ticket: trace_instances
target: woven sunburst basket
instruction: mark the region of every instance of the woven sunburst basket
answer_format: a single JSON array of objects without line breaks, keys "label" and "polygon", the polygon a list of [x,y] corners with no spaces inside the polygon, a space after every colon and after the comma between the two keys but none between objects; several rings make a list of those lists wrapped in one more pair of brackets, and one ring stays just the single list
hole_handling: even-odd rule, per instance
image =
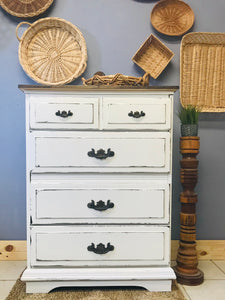
[{"label": "woven sunburst basket", "polygon": [[[57,18],[43,18],[45,19],[40,19],[32,24],[26,22],[22,22],[17,26],[16,33],[17,37],[20,42],[19,49],[18,51],[20,64],[28,76],[38,83],[51,86],[62,85],[71,82],[82,74],[86,68],[87,62],[87,50],[85,40],[79,29],[71,23],[63,19]],[[18,35],[18,28],[25,23],[30,26],[23,34],[21,40]]]},{"label": "woven sunburst basket", "polygon": [[171,36],[178,36],[182,35],[188,31],[192,26],[194,22],[194,15],[193,11],[189,5],[182,1],[178,0],[160,0],[153,8],[151,14],[151,22],[154,28],[161,33]]},{"label": "woven sunburst basket", "polygon": [[0,4],[3,9],[10,14],[17,17],[24,18],[33,17],[41,14],[48,9],[53,2],[55,0],[0,0]]}]

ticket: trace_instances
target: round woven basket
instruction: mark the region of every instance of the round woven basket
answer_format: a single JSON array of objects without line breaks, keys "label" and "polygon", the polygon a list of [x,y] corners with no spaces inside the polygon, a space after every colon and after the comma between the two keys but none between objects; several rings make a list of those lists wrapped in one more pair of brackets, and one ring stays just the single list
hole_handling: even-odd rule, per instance
[{"label": "round woven basket", "polygon": [[194,15],[193,11],[189,5],[182,1],[178,0],[160,0],[153,8],[151,14],[151,22],[154,28],[161,33],[171,36],[178,36],[182,35],[188,31],[193,25],[194,21]]},{"label": "round woven basket", "polygon": [[[87,52],[85,40],[79,29],[71,23],[62,19],[56,18],[43,18],[45,19],[40,19],[32,24],[26,22],[22,22],[17,26],[16,33],[17,37],[20,42],[18,54],[19,54],[19,60],[22,67],[29,77],[41,84],[53,86],[58,85],[62,85],[71,82],[82,74],[86,68],[87,62]],[[22,24],[26,24],[30,27],[23,33],[21,40],[18,35],[18,29]]]},{"label": "round woven basket", "polygon": [[53,2],[55,0],[0,0],[0,4],[3,9],[10,14],[17,17],[24,18],[33,17],[39,15],[48,9]]}]

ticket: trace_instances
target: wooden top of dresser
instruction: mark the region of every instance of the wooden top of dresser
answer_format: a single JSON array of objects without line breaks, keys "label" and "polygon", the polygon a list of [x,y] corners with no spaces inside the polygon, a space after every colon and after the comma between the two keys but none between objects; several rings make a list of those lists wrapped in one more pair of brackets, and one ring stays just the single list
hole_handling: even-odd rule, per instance
[{"label": "wooden top of dresser", "polygon": [[31,85],[17,85],[19,86],[17,87],[23,91],[29,91],[27,90],[34,91],[48,91],[75,91],[73,92],[80,91],[121,91],[119,92],[125,91],[123,92],[135,90],[136,91],[169,91],[174,92],[179,89],[179,86],[144,86],[146,87],[138,86],[87,86],[71,85],[57,86],[51,86]]}]

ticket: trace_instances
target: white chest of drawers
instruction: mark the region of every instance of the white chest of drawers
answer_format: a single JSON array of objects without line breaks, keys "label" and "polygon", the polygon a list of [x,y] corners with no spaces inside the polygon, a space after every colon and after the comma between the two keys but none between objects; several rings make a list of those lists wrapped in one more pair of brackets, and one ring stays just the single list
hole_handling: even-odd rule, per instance
[{"label": "white chest of drawers", "polygon": [[28,293],[47,292],[56,287],[63,286],[116,286],[131,285],[142,286],[152,291],[165,291],[171,289],[171,280],[175,278],[174,272],[170,267],[170,236],[172,136],[173,95],[177,87],[134,89],[89,88],[74,86],[55,88],[32,86],[20,86],[26,95],[27,184],[27,217],[28,263],[22,278],[26,283]]}]

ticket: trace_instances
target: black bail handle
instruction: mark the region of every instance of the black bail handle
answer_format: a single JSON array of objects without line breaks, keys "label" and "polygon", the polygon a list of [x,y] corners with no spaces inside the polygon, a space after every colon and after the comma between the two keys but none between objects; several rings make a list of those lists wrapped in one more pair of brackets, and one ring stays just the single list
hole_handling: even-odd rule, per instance
[{"label": "black bail handle", "polygon": [[63,118],[66,118],[70,116],[73,116],[73,114],[70,110],[67,112],[64,110],[60,112],[60,110],[59,110],[54,114],[57,116],[59,116]]},{"label": "black bail handle", "polygon": [[95,205],[95,201],[93,200],[91,200],[91,202],[87,204],[88,208],[89,208],[99,211],[104,211],[106,210],[114,207],[114,203],[113,203],[109,200],[108,199],[106,205],[105,202],[101,200],[99,200]]},{"label": "black bail handle", "polygon": [[95,245],[93,242],[92,244],[87,247],[87,250],[91,252],[93,252],[97,254],[105,254],[109,252],[114,250],[114,246],[109,243],[108,242],[106,247],[105,245],[101,243],[96,246]]},{"label": "black bail handle", "polygon": [[100,149],[96,151],[94,150],[96,149],[91,148],[93,149],[86,154],[90,157],[93,157],[97,159],[105,159],[109,157],[112,157],[116,154],[109,148],[107,149],[107,153],[104,149]]},{"label": "black bail handle", "polygon": [[145,115],[145,114],[142,110],[141,112],[137,111],[133,112],[134,111],[130,111],[130,113],[128,113],[129,118],[130,117],[137,118],[144,117]]}]

